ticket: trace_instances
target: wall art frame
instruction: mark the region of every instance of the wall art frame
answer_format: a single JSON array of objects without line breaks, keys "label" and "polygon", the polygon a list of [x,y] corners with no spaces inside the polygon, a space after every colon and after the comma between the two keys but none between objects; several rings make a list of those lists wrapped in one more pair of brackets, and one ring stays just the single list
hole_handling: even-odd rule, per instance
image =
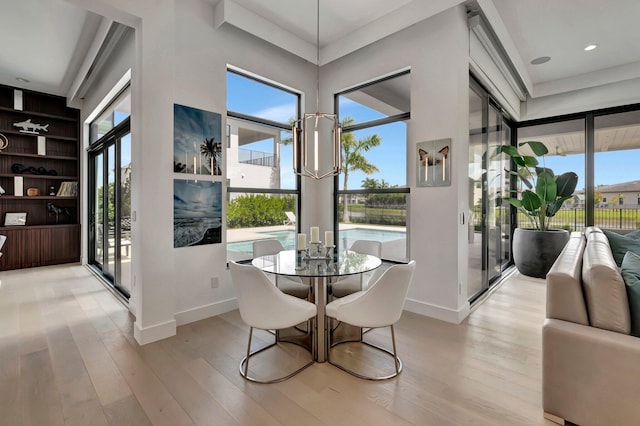
[{"label": "wall art frame", "polygon": [[174,248],[211,244],[217,244],[222,242],[222,182],[203,180],[197,180],[174,179]]},{"label": "wall art frame", "polygon": [[174,104],[174,156],[173,161],[174,173],[220,176],[222,175],[222,118],[221,114],[177,104]]},{"label": "wall art frame", "polygon": [[417,160],[416,171],[416,187],[430,187],[447,186],[451,184],[451,138],[440,139],[416,143],[416,156]]}]

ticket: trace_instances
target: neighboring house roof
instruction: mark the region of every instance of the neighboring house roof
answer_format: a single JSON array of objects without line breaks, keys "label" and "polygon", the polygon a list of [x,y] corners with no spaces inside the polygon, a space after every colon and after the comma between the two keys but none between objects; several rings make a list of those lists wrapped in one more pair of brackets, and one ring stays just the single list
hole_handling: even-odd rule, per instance
[{"label": "neighboring house roof", "polygon": [[633,181],[616,184],[610,185],[600,186],[594,187],[595,191],[602,193],[610,193],[633,192],[640,192],[640,180],[635,180],[637,181]]}]

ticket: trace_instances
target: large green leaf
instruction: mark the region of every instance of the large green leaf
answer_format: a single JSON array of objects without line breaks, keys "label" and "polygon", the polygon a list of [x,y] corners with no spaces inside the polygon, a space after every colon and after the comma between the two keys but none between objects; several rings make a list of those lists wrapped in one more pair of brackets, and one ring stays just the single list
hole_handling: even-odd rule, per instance
[{"label": "large green leaf", "polygon": [[548,217],[553,217],[561,208],[565,201],[571,198],[572,198],[572,196],[569,196],[560,198],[548,203],[547,206],[545,214]]},{"label": "large green leaf", "polygon": [[553,173],[552,169],[544,167],[536,167],[535,170],[536,170],[536,174],[539,175],[544,172],[548,173],[552,176],[554,176],[554,171]]},{"label": "large green leaf", "polygon": [[536,156],[542,156],[548,153],[549,152],[546,146],[542,143],[538,141],[527,141],[519,143],[519,146],[528,145]]},{"label": "large green leaf", "polygon": [[578,181],[578,177],[576,173],[572,172],[566,172],[559,176],[558,176],[556,180],[557,194],[558,197],[570,197],[574,192]]},{"label": "large green leaf", "polygon": [[501,145],[500,148],[500,152],[504,153],[512,157],[520,157],[521,155],[518,151],[516,147],[509,145]]},{"label": "large green leaf", "polygon": [[525,166],[528,167],[536,167],[539,163],[536,157],[530,156],[523,156],[522,158]]},{"label": "large green leaf", "polygon": [[539,197],[546,202],[550,202],[556,199],[557,191],[556,182],[554,176],[546,172],[542,172],[538,177],[536,184],[536,192]]},{"label": "large green leaf", "polygon": [[516,198],[510,197],[508,198],[504,198],[504,202],[505,201],[511,204],[515,207],[518,208],[522,208],[522,201]]},{"label": "large green leaf", "polygon": [[530,212],[537,210],[541,207],[542,203],[541,198],[534,192],[529,190],[525,190],[522,194],[522,207],[526,210]]}]

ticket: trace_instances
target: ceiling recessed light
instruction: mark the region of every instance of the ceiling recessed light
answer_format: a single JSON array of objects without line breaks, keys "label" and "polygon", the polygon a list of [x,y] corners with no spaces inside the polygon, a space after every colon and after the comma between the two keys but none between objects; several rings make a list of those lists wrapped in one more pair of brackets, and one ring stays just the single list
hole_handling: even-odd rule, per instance
[{"label": "ceiling recessed light", "polygon": [[531,61],[531,64],[536,65],[543,64],[549,61],[550,61],[551,58],[548,56],[543,56],[536,58]]},{"label": "ceiling recessed light", "polygon": [[593,50],[597,48],[597,45],[593,44],[589,44],[591,45],[587,45],[584,49],[585,51],[589,51]]},{"label": "ceiling recessed light", "polygon": [[20,82],[26,83],[30,83],[30,80],[27,79],[22,77],[16,77],[16,80]]}]

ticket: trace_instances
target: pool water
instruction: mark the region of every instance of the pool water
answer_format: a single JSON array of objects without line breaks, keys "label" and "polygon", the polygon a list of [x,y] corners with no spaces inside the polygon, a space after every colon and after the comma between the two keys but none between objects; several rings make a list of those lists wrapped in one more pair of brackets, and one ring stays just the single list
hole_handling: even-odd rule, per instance
[{"label": "pool water", "polygon": [[[383,230],[366,228],[352,228],[354,229],[341,230],[339,234],[340,242],[340,248],[350,247],[354,240],[375,240],[383,242],[404,239],[407,233],[400,231]],[[282,244],[285,249],[295,249],[296,235],[295,231],[275,231],[261,233],[271,238],[275,238]],[[227,244],[227,250],[235,252],[252,254],[253,248],[252,249],[253,240],[249,241],[240,241]]]}]

